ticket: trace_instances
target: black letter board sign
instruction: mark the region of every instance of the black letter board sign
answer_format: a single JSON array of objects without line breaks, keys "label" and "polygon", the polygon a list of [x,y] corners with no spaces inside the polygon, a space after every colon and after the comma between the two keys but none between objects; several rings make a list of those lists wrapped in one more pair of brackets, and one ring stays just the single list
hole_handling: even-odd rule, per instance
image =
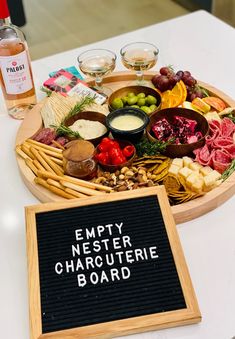
[{"label": "black letter board sign", "polygon": [[201,317],[165,191],[163,186],[112,194],[60,203],[43,204],[26,208],[30,312],[31,339],[61,338],[104,338],[167,327],[199,322]]}]

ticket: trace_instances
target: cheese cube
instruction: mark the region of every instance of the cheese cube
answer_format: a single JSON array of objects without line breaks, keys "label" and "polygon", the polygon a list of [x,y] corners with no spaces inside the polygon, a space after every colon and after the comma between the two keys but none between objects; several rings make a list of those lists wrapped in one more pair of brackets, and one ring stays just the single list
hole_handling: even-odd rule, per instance
[{"label": "cheese cube", "polygon": [[192,185],[191,188],[194,192],[199,193],[201,193],[203,191],[203,187],[204,181],[202,178],[198,178]]},{"label": "cheese cube", "polygon": [[203,166],[197,162],[193,162],[189,164],[189,168],[194,171],[197,171],[198,172]]},{"label": "cheese cube", "polygon": [[214,170],[211,170],[213,171],[209,173],[209,174],[204,177],[204,184],[207,188],[208,187],[215,185],[216,181],[221,177],[221,175],[218,171]]},{"label": "cheese cube", "polygon": [[194,162],[193,161],[192,158],[188,157],[189,156],[184,156],[183,159],[183,165],[188,167],[190,163]]},{"label": "cheese cube", "polygon": [[175,158],[174,160],[173,158],[172,165],[175,165],[181,168],[183,167],[183,159],[181,158]]},{"label": "cheese cube", "polygon": [[199,179],[199,175],[196,173],[195,172],[191,173],[186,179],[186,182],[189,187],[191,187],[194,183],[195,182]]},{"label": "cheese cube", "polygon": [[199,169],[201,170],[199,170],[202,175],[205,176],[212,172],[213,171],[211,167],[209,166],[205,166],[201,168]]},{"label": "cheese cube", "polygon": [[188,168],[188,167],[184,167],[180,169],[178,173],[180,175],[184,178],[187,178],[193,171]]},{"label": "cheese cube", "polygon": [[180,167],[172,164],[171,165],[168,170],[168,173],[173,175],[177,176],[180,169]]}]

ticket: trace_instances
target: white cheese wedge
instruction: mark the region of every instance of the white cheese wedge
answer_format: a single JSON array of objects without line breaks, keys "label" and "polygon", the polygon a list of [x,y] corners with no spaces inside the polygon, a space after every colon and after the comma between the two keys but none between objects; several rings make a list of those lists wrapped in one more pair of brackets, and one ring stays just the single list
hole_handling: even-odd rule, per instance
[{"label": "white cheese wedge", "polygon": [[190,165],[193,161],[192,158],[188,157],[189,156],[185,156],[181,159],[183,159],[183,165],[189,167],[189,163]]},{"label": "white cheese wedge", "polygon": [[181,158],[174,158],[172,162],[172,165],[175,165],[181,168],[183,167],[183,159]]},{"label": "white cheese wedge", "polygon": [[191,187],[192,190],[197,193],[201,193],[203,191],[203,187],[204,181],[203,179],[199,177],[196,181],[194,181]]},{"label": "white cheese wedge", "polygon": [[207,166],[200,168],[199,172],[204,176],[205,176],[212,172],[213,170],[210,166]]},{"label": "white cheese wedge", "polygon": [[195,171],[199,172],[199,171],[203,166],[197,162],[193,162],[191,163],[190,163],[188,167],[192,170]]},{"label": "white cheese wedge", "polygon": [[188,168],[189,167],[184,167],[180,169],[178,173],[180,175],[184,178],[186,179],[193,171]]},{"label": "white cheese wedge", "polygon": [[186,179],[186,184],[191,188],[195,181],[196,182],[199,178],[199,174],[194,172],[190,174]]},{"label": "white cheese wedge", "polygon": [[214,170],[212,170],[212,172],[205,176],[204,177],[204,183],[205,187],[207,187],[214,186],[217,180],[220,179],[221,175],[218,171]]},{"label": "white cheese wedge", "polygon": [[180,167],[172,164],[171,165],[168,171],[170,175],[171,174],[177,176],[180,169]]}]

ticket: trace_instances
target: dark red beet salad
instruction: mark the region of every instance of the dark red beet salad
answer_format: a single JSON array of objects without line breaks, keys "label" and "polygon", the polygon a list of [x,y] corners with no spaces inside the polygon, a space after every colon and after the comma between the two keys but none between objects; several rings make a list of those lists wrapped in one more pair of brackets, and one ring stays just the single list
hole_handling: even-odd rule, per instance
[{"label": "dark red beet salad", "polygon": [[175,116],[171,124],[166,118],[162,118],[162,119],[157,121],[152,127],[152,131],[156,139],[166,142],[172,140],[174,144],[190,144],[196,142],[203,137],[201,132],[196,130],[198,125],[196,120],[190,119],[180,116]]}]

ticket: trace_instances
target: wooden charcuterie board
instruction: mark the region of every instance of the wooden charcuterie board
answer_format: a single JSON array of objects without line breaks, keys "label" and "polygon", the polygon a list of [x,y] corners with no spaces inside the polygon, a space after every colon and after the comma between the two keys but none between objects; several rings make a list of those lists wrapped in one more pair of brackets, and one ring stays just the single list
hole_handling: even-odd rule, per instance
[{"label": "wooden charcuterie board", "polygon": [[[218,187],[209,192],[202,197],[190,201],[182,204],[171,207],[176,223],[186,222],[204,214],[216,208],[230,198],[235,192],[235,172],[229,178]],[[23,159],[17,155],[17,161],[22,178],[29,190],[42,202],[53,202],[66,200],[59,196],[58,196],[39,185],[34,183],[34,175],[26,165]],[[33,135],[42,127],[42,121],[40,112],[43,102],[40,102],[27,114],[18,131],[15,143],[17,145]],[[135,74],[132,72],[115,72],[104,79],[105,86],[115,90],[119,88],[135,84]],[[228,106],[235,106],[235,101],[219,90],[205,83],[199,82],[199,84],[206,88],[211,93],[219,97],[225,101]],[[155,73],[153,72],[145,72],[145,80],[149,82],[149,86],[151,86],[150,80]],[[90,85],[94,85],[94,81],[87,81]]]}]

